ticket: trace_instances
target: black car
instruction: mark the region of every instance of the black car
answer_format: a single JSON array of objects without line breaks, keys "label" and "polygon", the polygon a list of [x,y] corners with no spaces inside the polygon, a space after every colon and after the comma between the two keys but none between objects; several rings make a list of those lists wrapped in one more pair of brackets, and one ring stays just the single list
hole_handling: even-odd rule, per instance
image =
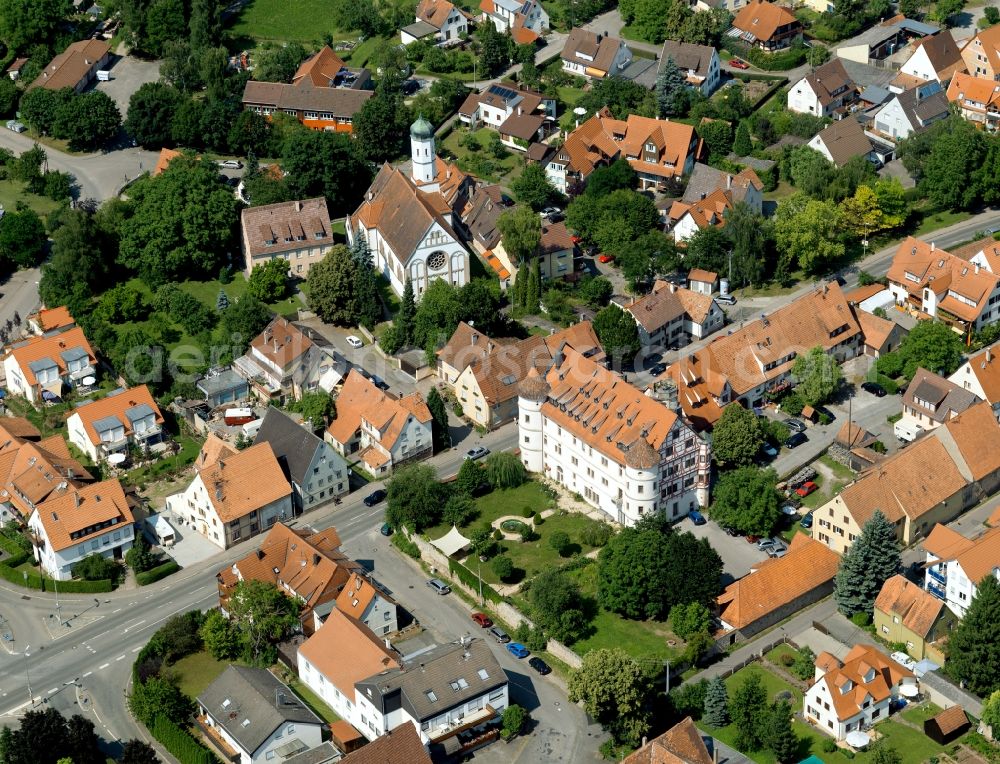
[{"label": "black car", "polygon": [[735,537],[741,534],[736,529],[729,527],[723,526],[723,529],[728,536]]},{"label": "black car", "polygon": [[661,363],[657,363],[649,369],[650,374],[657,377],[661,375],[665,372],[666,368],[665,364]]},{"label": "black car", "polygon": [[806,428],[802,422],[796,419],[788,418],[780,421],[791,431],[797,433],[804,433]]},{"label": "black car", "polygon": [[814,411],[822,417],[826,417],[830,422],[836,421],[836,416],[829,409],[824,406],[814,406]]},{"label": "black car", "polygon": [[551,673],[551,668],[541,658],[534,656],[529,659],[528,664],[541,675],[546,675]]},{"label": "black car", "polygon": [[372,507],[384,501],[387,495],[385,490],[379,489],[364,498],[363,502],[367,507]]},{"label": "black car", "polygon": [[784,443],[784,447],[791,449],[803,444],[807,442],[808,440],[807,436],[803,433],[795,432]]},{"label": "black car", "polygon": [[886,390],[880,385],[877,383],[868,381],[862,383],[861,388],[873,395],[880,398],[886,396]]},{"label": "black car", "polygon": [[402,82],[401,89],[404,95],[408,96],[416,94],[421,89],[421,83],[413,79],[409,79]]}]

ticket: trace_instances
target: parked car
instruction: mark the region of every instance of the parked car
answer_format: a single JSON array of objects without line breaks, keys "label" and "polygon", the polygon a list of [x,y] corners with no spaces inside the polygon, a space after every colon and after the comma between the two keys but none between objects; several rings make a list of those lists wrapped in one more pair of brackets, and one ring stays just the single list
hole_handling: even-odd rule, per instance
[{"label": "parked car", "polygon": [[532,669],[533,669],[543,676],[551,673],[551,669],[547,663],[537,656],[532,656],[528,662]]},{"label": "parked car", "polygon": [[769,537],[765,539],[760,539],[757,543],[757,548],[764,551],[772,547],[776,546],[775,541]]},{"label": "parked car", "polygon": [[220,167],[227,169],[239,169],[243,166],[241,162],[237,160],[223,160],[218,163]]},{"label": "parked car", "polygon": [[367,507],[372,507],[384,501],[386,497],[386,491],[382,489],[378,489],[364,498],[363,502]]},{"label": "parked car", "polygon": [[803,444],[807,442],[808,440],[807,436],[803,433],[793,433],[784,443],[784,447],[791,449]]},{"label": "parked car", "polygon": [[781,508],[781,512],[785,515],[790,517],[798,515],[798,508],[791,504],[784,504]]},{"label": "parked car", "polygon": [[759,541],[761,537],[751,534],[747,534],[744,539],[749,543],[755,543]]},{"label": "parked car", "polygon": [[426,581],[427,585],[439,595],[446,595],[451,592],[450,587],[438,578],[433,578]]},{"label": "parked car", "polygon": [[898,651],[890,653],[890,658],[896,662],[902,665],[912,672],[916,666],[916,661],[904,652]]},{"label": "parked car", "polygon": [[733,528],[724,526],[722,528],[726,534],[732,537],[740,536],[740,532]]},{"label": "parked car", "polygon": [[886,396],[886,391],[880,384],[873,382],[867,381],[862,383],[861,388],[865,391],[879,398]]},{"label": "parked car", "polygon": [[727,305],[731,306],[736,304],[737,300],[735,296],[730,294],[725,295],[719,295],[715,297],[715,301],[720,304]]},{"label": "parked car", "polygon": [[788,551],[786,547],[784,546],[775,545],[775,546],[768,548],[766,551],[769,557],[774,559],[784,557]]},{"label": "parked car", "polygon": [[380,531],[381,535],[388,537],[393,534],[393,529],[391,525],[387,522],[382,524]]},{"label": "parked car", "polygon": [[662,363],[656,363],[649,369],[649,373],[653,376],[657,377],[663,374],[666,369],[666,365]]},{"label": "parked car", "polygon": [[550,206],[543,209],[539,214],[542,218],[548,218],[554,215],[557,215],[562,211],[557,207]]},{"label": "parked car", "polygon": [[741,70],[745,70],[749,68],[749,64],[745,62],[738,58],[734,57],[729,62],[731,67],[737,69]]},{"label": "parked car", "polygon": [[522,659],[530,655],[530,652],[523,644],[515,642],[511,642],[506,645],[506,649],[516,658]]},{"label": "parked car", "polygon": [[480,627],[485,628],[490,628],[493,624],[492,620],[483,613],[475,612],[471,616],[472,620],[477,623]]},{"label": "parked car", "polygon": [[601,254],[598,258],[599,262],[604,263],[610,263],[614,261],[614,256],[610,254]]},{"label": "parked car", "polygon": [[774,446],[766,442],[761,445],[760,450],[766,457],[770,458],[774,458],[778,456],[779,451]]},{"label": "parked car", "polygon": [[510,636],[502,629],[495,625],[488,629],[487,633],[491,635],[498,643],[503,644],[510,642]]},{"label": "parked car", "polygon": [[799,420],[791,418],[787,418],[781,421],[790,431],[798,433],[803,433],[806,429],[805,425]]},{"label": "parked car", "polygon": [[803,484],[794,490],[798,496],[805,498],[817,490],[818,490],[818,485],[813,481],[807,481]]},{"label": "parked car", "polygon": [[402,93],[406,96],[410,96],[416,94],[421,88],[420,82],[414,79],[408,79],[403,82],[401,86]]},{"label": "parked car", "polygon": [[7,128],[12,131],[18,133],[22,133],[27,130],[26,126],[22,123],[16,120],[8,120],[6,123]]},{"label": "parked car", "polygon": [[487,448],[480,446],[469,450],[465,457],[468,460],[476,460],[486,456],[491,452]]},{"label": "parked car", "polygon": [[364,344],[361,339],[354,335],[349,335],[346,339],[347,344],[353,348],[362,348]]},{"label": "parked car", "polygon": [[704,525],[707,521],[705,517],[699,512],[695,510],[691,510],[689,513],[689,517],[695,525]]},{"label": "parked car", "polygon": [[807,529],[812,527],[813,523],[813,514],[810,512],[802,517],[799,522],[800,526]]},{"label": "parked car", "polygon": [[831,410],[824,406],[814,406],[814,411],[819,415],[827,418],[831,422],[836,421],[836,416]]}]

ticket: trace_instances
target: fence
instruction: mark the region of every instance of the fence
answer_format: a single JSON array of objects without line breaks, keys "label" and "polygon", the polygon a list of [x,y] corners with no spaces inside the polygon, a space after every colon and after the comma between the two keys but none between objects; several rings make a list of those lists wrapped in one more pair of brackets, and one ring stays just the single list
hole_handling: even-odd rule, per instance
[{"label": "fence", "polygon": [[768,652],[781,644],[787,644],[796,649],[800,649],[798,645],[786,636],[782,636],[774,639],[760,648],[758,651],[739,662],[733,665],[728,666],[721,671],[717,672],[717,675],[724,679],[729,677],[749,665],[758,661]]}]

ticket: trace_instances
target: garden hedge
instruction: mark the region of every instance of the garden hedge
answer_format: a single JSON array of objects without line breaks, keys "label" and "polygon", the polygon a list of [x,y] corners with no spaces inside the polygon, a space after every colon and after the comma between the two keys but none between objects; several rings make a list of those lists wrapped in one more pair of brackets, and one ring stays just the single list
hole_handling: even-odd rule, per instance
[{"label": "garden hedge", "polygon": [[141,586],[148,585],[160,580],[165,577],[178,571],[180,567],[175,561],[171,560],[160,565],[136,575],[136,581]]},{"label": "garden hedge", "polygon": [[[478,574],[473,572],[462,564],[455,560],[449,558],[449,572],[457,578],[464,584],[470,587],[475,591],[479,591],[480,583],[480,578]],[[501,602],[503,597],[489,584],[482,582],[482,594],[484,598],[492,602]]]},{"label": "garden hedge", "polygon": [[187,731],[179,727],[163,715],[157,715],[151,730],[154,737],[182,764],[217,764],[218,758],[207,748],[198,741]]}]

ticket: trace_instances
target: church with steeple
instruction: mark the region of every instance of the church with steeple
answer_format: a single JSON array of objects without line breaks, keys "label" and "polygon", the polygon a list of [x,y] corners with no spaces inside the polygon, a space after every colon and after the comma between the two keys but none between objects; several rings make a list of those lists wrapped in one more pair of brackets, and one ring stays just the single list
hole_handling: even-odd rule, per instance
[{"label": "church with steeple", "polygon": [[474,191],[475,179],[436,155],[434,126],[421,115],[410,128],[411,158],[401,166],[383,165],[356,211],[346,218],[347,239],[352,245],[360,237],[365,239],[372,254],[376,269],[386,276],[395,292],[402,295],[407,279],[412,282],[415,297],[419,299],[433,280],[444,279],[456,286],[462,286],[470,280],[470,255],[457,231],[461,225],[460,214]]}]

